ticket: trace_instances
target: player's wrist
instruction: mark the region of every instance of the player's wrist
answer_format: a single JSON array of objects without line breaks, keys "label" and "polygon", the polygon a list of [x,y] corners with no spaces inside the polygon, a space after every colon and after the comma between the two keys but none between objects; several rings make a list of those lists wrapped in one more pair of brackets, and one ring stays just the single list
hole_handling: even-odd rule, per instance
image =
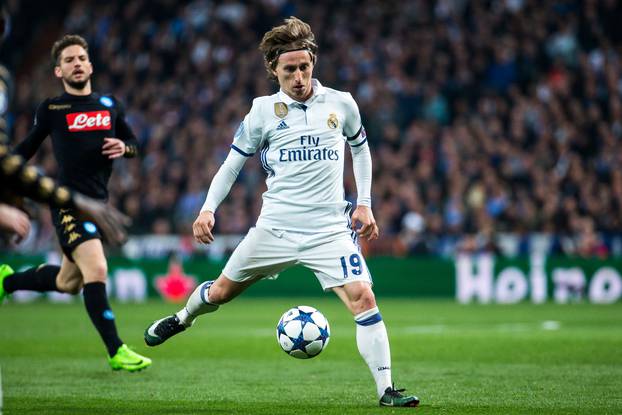
[{"label": "player's wrist", "polygon": [[204,212],[209,212],[213,215],[218,205],[213,199],[213,198],[209,196],[209,191],[207,196],[205,201],[201,208],[199,213],[200,215],[206,213]]},{"label": "player's wrist", "polygon": [[129,145],[124,142],[123,143],[123,149],[124,147],[123,153],[123,157],[130,158],[135,157],[137,153],[137,149],[135,145],[129,144]]}]

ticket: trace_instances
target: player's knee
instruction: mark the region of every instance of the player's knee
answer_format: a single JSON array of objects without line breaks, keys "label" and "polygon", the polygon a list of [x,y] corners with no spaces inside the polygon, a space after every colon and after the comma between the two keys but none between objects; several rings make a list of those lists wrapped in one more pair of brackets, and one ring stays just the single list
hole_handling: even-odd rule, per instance
[{"label": "player's knee", "polygon": [[106,282],[108,270],[106,262],[100,262],[89,266],[87,270],[82,270],[82,273],[88,282]]},{"label": "player's knee", "polygon": [[351,307],[354,314],[358,314],[376,307],[375,297],[371,288],[367,287],[358,292],[353,297],[351,301]]},{"label": "player's knee", "polygon": [[75,295],[79,294],[83,286],[83,284],[81,280],[76,280],[78,281],[73,281],[68,285],[66,293],[73,295]]},{"label": "player's knee", "polygon": [[61,280],[56,282],[57,288],[59,292],[75,295],[79,293],[82,287],[82,281],[79,279],[74,279],[70,280]]}]

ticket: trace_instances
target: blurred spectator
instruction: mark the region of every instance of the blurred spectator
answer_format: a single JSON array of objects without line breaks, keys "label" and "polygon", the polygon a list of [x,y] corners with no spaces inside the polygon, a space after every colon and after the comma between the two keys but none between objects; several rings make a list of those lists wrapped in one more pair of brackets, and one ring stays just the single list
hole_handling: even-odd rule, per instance
[{"label": "blurred spectator", "polygon": [[[605,257],[622,231],[622,70],[621,2],[564,0],[444,1],[316,1],[311,5],[301,0],[266,0],[258,2],[196,0],[187,2],[165,0],[98,3],[94,0],[71,1],[59,32],[80,32],[93,46],[90,57],[99,71],[94,80],[98,90],[108,90],[124,101],[130,121],[142,145],[142,162],[129,162],[111,179],[112,198],[134,218],[135,233],[187,233],[202,203],[211,178],[226,155],[235,129],[248,109],[251,97],[276,91],[264,75],[261,57],[256,48],[259,34],[292,13],[311,23],[321,45],[316,74],[327,86],[352,92],[360,106],[371,144],[374,164],[373,204],[383,238],[367,248],[373,253],[447,253],[498,249],[495,240],[500,233],[522,237],[533,233],[551,235],[550,249],[573,255]],[[230,198],[216,215],[218,233],[244,233],[258,215],[263,173],[256,159],[247,164]],[[25,53],[18,76],[14,130],[17,141],[25,136],[37,103],[60,90],[49,78],[50,65]],[[33,37],[25,49],[47,48],[54,35]],[[346,196],[355,200],[355,188],[351,172],[346,171]],[[36,162],[52,173],[49,153],[42,151]]]}]

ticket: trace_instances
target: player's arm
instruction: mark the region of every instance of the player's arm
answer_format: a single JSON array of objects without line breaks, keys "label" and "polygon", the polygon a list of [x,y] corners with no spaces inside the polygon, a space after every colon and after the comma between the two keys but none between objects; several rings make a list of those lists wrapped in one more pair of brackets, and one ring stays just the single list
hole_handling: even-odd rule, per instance
[{"label": "player's arm", "polygon": [[7,204],[0,203],[0,233],[7,233],[10,235],[17,235],[16,242],[17,244],[29,234],[31,226],[28,215],[21,210]]},{"label": "player's arm", "polygon": [[132,130],[125,119],[125,112],[123,107],[115,98],[114,102],[117,104],[116,137],[108,137],[104,139],[104,144],[102,148],[102,154],[107,156],[111,159],[122,157],[129,158],[135,157],[138,153],[138,142]]},{"label": "player's arm", "polygon": [[46,100],[41,104],[37,110],[33,127],[31,129],[23,141],[20,142],[14,149],[14,153],[24,158],[26,161],[31,159],[35,154],[36,152],[50,132],[48,117],[48,101]]},{"label": "player's arm", "polygon": [[252,157],[258,148],[263,136],[261,118],[258,104],[256,99],[250,111],[244,118],[234,136],[230,152],[214,177],[208,191],[207,197],[199,215],[193,225],[193,234],[197,242],[208,244],[215,240],[211,231],[215,222],[214,214],[217,208],[229,192],[245,162],[248,158]]},{"label": "player's arm", "polygon": [[135,157],[138,153],[138,142],[133,132],[130,127],[127,123],[124,117],[120,117],[117,121],[117,131],[118,137],[122,140],[124,144],[124,148],[123,157],[127,158],[131,158]]},{"label": "player's arm", "polygon": [[249,156],[242,154],[236,150],[232,149],[214,177],[208,191],[207,197],[198,217],[193,225],[193,233],[196,241],[202,243],[208,244],[213,242],[214,238],[211,231],[215,222],[214,214],[217,208],[228,194],[244,164]]},{"label": "player's arm", "polygon": [[35,167],[26,165],[25,160],[19,155],[10,153],[6,145],[0,144],[0,181],[16,195],[29,198],[56,208],[74,208],[99,225],[101,231],[108,242],[114,245],[121,245],[127,238],[125,226],[129,225],[129,218],[119,212],[115,208],[71,190],[64,186],[59,186],[53,179],[39,173]]},{"label": "player's arm", "polygon": [[12,90],[12,80],[9,71],[4,66],[0,65],[0,143],[9,143],[9,125],[8,120],[9,108],[9,104],[11,100]]},{"label": "player's arm", "polygon": [[360,236],[369,240],[377,239],[379,232],[371,207],[372,160],[365,130],[361,123],[361,119],[358,107],[351,96],[348,94],[346,102],[346,120],[344,128],[344,132],[351,150],[355,180],[357,188],[357,206],[352,215],[352,222],[354,230],[360,223],[360,228],[356,230]]},{"label": "player's arm", "polygon": [[348,139],[352,155],[353,169],[357,190],[357,207],[352,216],[352,221],[355,226],[359,222],[362,226],[356,232],[361,236],[369,240],[376,239],[380,233],[371,209],[372,159],[364,128],[365,127],[361,127],[357,136]]},{"label": "player's arm", "polygon": [[50,133],[48,117],[48,109],[49,101],[45,100],[37,109],[34,124],[25,139],[17,145],[13,152],[9,151],[8,145],[0,145],[0,174],[2,178],[2,182],[18,196],[23,196],[48,205],[59,208],[73,206],[72,193],[65,186],[58,186],[54,180],[39,173],[35,167],[26,165],[26,161],[33,157],[43,141]]},{"label": "player's arm", "polygon": [[29,198],[42,203],[48,204],[53,207],[63,208],[66,207],[72,207],[72,194],[67,187],[57,185],[54,180],[39,173],[35,167],[26,165],[26,161],[18,154],[10,154],[8,146],[0,145],[0,175],[3,183],[17,195]]},{"label": "player's arm", "polygon": [[17,195],[27,197],[36,201],[60,208],[67,207],[73,207],[73,196],[67,187],[57,185],[54,180],[39,173],[35,167],[26,165],[26,161],[34,155],[43,141],[49,134],[47,114],[48,101],[46,99],[37,110],[34,125],[24,140],[18,144],[11,154],[7,145],[0,145],[0,173],[3,183]]}]

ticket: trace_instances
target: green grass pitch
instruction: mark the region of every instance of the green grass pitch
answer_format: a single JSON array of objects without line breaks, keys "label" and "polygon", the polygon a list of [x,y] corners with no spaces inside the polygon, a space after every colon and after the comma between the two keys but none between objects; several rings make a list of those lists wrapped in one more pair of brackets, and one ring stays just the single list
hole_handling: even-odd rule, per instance
[{"label": "green grass pitch", "polygon": [[[405,387],[423,400],[420,408],[379,408],[371,376],[357,351],[354,337],[355,327],[351,317],[336,297],[326,298],[284,299],[241,298],[202,318],[192,329],[155,348],[147,348],[142,341],[143,330],[151,321],[175,310],[178,306],[158,302],[113,305],[123,340],[154,359],[153,367],[137,374],[113,372],[107,366],[104,350],[80,302],[53,305],[45,302],[26,304],[7,303],[0,308],[0,362],[5,415],[24,414],[389,414],[412,412],[422,414],[622,414],[622,304],[599,306],[584,304],[566,305],[462,306],[450,301],[423,301],[384,299],[379,301],[392,344],[393,374],[397,387]],[[275,324],[285,310],[300,303],[320,308],[331,322],[331,342],[323,353],[312,360],[296,360],[281,351],[275,339]]]}]

